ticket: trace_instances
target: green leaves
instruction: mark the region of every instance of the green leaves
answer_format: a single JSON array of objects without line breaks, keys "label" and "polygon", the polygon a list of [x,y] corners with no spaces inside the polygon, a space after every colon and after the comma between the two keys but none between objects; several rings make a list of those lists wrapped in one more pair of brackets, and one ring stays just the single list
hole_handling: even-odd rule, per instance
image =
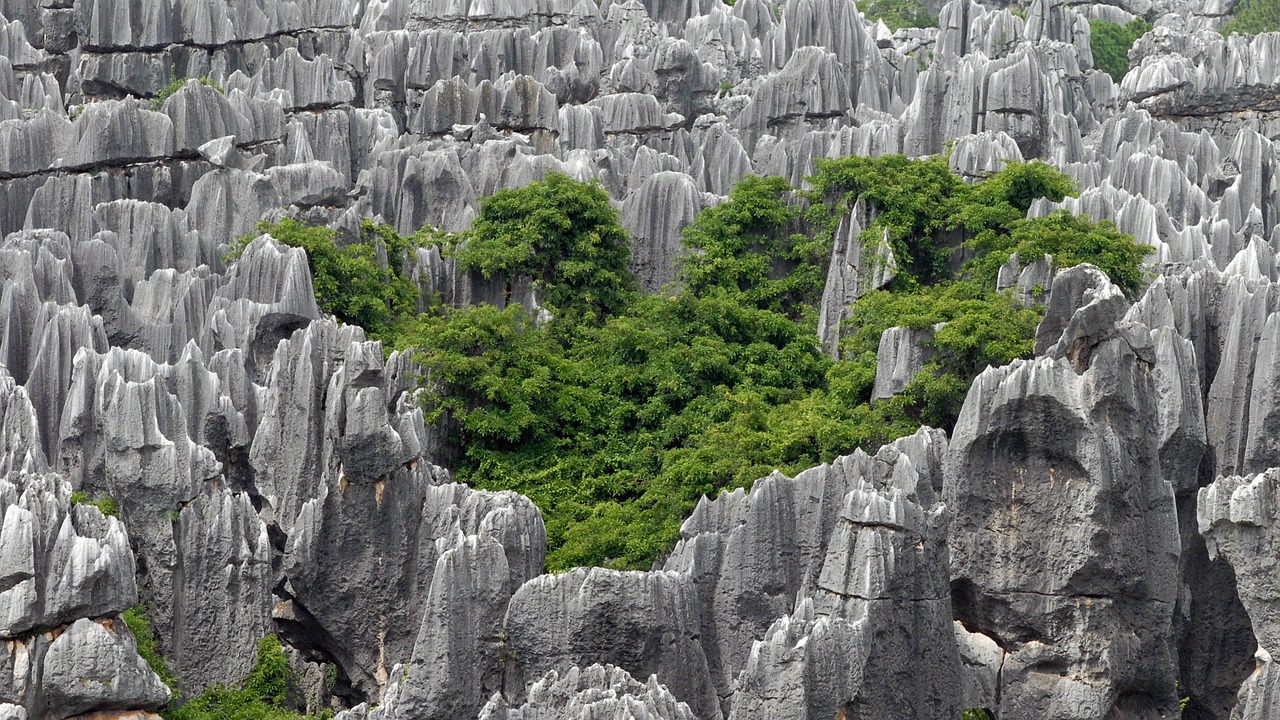
[{"label": "green leaves", "polygon": [[[1138,38],[1152,29],[1152,25],[1143,18],[1138,17],[1123,25],[1103,20],[1095,19],[1090,21],[1091,38],[1090,43],[1095,65],[1098,69],[1108,73],[1116,83],[1120,83],[1130,68],[1128,53]],[[1274,23],[1267,29],[1275,29],[1280,26]],[[1223,32],[1229,34],[1229,30],[1224,28]]]},{"label": "green leaves", "polygon": [[143,605],[135,605],[122,612],[122,618],[134,637],[137,647],[138,654],[147,662],[149,667],[155,672],[175,696],[179,693],[179,685],[178,678],[168,667],[159,651],[152,630],[149,617]]},{"label": "green leaves", "polygon": [[951,226],[955,209],[967,193],[967,186],[949,170],[947,159],[940,156],[916,161],[899,154],[875,158],[853,156],[836,159],[818,159],[818,173],[809,179],[813,189],[808,195],[813,205],[808,217],[830,237],[842,217],[860,200],[875,209],[874,219],[860,236],[864,246],[875,247],[886,231],[899,266],[922,284],[930,284],[946,277],[950,250],[941,234]]},{"label": "green leaves", "polygon": [[883,20],[890,30],[897,30],[908,27],[930,28],[938,26],[938,17],[929,13],[926,7],[915,0],[864,0],[858,4],[869,21]]},{"label": "green leaves", "polygon": [[[1057,170],[1041,163],[1012,163],[980,184],[968,185],[951,174],[945,158],[918,160],[891,156],[822,161],[809,193],[796,193],[781,178],[745,178],[722,204],[706,209],[684,233],[688,255],[679,272],[683,288],[661,296],[640,296],[627,269],[627,240],[601,187],[557,176],[488,198],[470,231],[435,237],[462,265],[488,278],[534,278],[553,317],[539,325],[522,306],[439,309],[414,317],[399,303],[368,288],[342,299],[351,267],[382,257],[365,249],[339,251],[311,228],[293,240],[316,254],[317,292],[346,310],[386,308],[385,323],[425,371],[427,421],[446,428],[459,459],[452,464],[458,479],[487,489],[513,489],[534,499],[546,522],[552,571],[584,564],[646,569],[675,543],[681,523],[702,496],[750,483],[776,469],[791,474],[862,446],[870,451],[925,424],[950,429],[977,372],[1029,354],[1039,313],[994,290],[995,273],[1015,250],[1028,258],[1052,252],[1060,265],[1094,261],[1131,291],[1141,283],[1140,250],[1111,227],[1064,215],[1024,221],[1027,209],[1039,196],[1060,201],[1075,185]],[[817,346],[816,317],[834,232],[842,216],[862,201],[872,217],[862,241],[877,244],[887,231],[900,267],[892,289],[867,293],[852,308],[839,362],[826,357]],[[879,338],[888,326],[930,327],[946,322],[932,337],[933,358],[903,393],[870,406]],[[390,234],[366,236],[365,248],[386,248],[388,278],[402,273],[395,263],[415,240]],[[960,274],[953,271],[957,251],[973,256]]]},{"label": "green leaves", "polygon": [[743,299],[758,308],[786,314],[797,319],[815,306],[821,295],[823,281],[822,264],[829,252],[829,243],[793,231],[800,216],[800,209],[787,201],[792,189],[784,179],[748,176],[734,186],[727,201],[702,212],[684,232],[684,245],[692,251],[683,263],[680,278],[694,294],[706,294],[715,287],[740,293]]},{"label": "green leaves", "polygon": [[1000,268],[1014,252],[1026,263],[1047,254],[1052,255],[1056,267],[1064,268],[1086,263],[1096,264],[1131,299],[1135,299],[1147,280],[1141,264],[1144,257],[1154,250],[1148,246],[1137,244],[1132,237],[1118,231],[1114,224],[1106,220],[1096,224],[1085,217],[1072,215],[1060,210],[1046,217],[1015,221],[1006,232],[983,231],[968,244],[978,255],[966,265],[966,271],[980,282],[994,284]]},{"label": "green leaves", "polygon": [[267,635],[258,642],[255,666],[238,688],[217,684],[209,687],[200,695],[174,709],[170,706],[161,711],[162,716],[170,720],[325,720],[332,717],[332,711],[326,710],[314,716],[305,716],[287,709],[292,695],[296,694],[296,682],[280,641],[276,635]]},{"label": "green leaves", "polygon": [[1007,293],[995,293],[993,285],[970,280],[958,280],[896,293],[876,290],[859,299],[852,309],[850,323],[858,329],[846,338],[841,349],[845,358],[864,367],[858,386],[852,388],[857,402],[868,402],[874,379],[879,338],[884,329],[897,326],[919,329],[947,323],[935,332],[929,344],[935,354],[901,396],[889,402],[898,402],[898,411],[921,424],[948,429],[954,425],[971,380],[987,366],[1001,366],[1018,357],[1028,357],[1034,349],[1034,334],[1041,310],[1024,308]]},{"label": "green leaves", "polygon": [[469,231],[449,240],[460,266],[477,271],[486,279],[505,275],[509,288],[521,275],[537,280],[544,293],[545,303],[554,310],[601,317],[621,311],[635,290],[635,281],[628,271],[629,238],[619,223],[617,211],[610,205],[608,195],[598,182],[580,183],[562,174],[553,172],[523,188],[502,190],[483,200],[480,214]]},{"label": "green leaves", "polygon": [[143,605],[135,605],[122,613],[122,618],[134,636],[139,654],[170,689],[174,699],[158,712],[167,720],[327,720],[333,713],[326,710],[314,716],[304,716],[286,709],[296,682],[281,643],[276,635],[269,635],[259,640],[255,665],[238,689],[219,684],[208,687],[201,695],[182,702],[180,680],[168,667],[161,653],[151,628],[150,620]]},{"label": "green leaves", "polygon": [[1245,35],[1255,35],[1259,33],[1280,30],[1280,0],[1242,0],[1235,8],[1235,16],[1220,30],[1224,36],[1229,36],[1233,33],[1239,33]]},{"label": "green leaves", "polygon": [[70,505],[85,504],[97,507],[105,517],[119,517],[119,513],[117,505],[113,498],[108,495],[95,499],[91,498],[87,492],[81,491],[76,491],[71,494],[70,501]]}]

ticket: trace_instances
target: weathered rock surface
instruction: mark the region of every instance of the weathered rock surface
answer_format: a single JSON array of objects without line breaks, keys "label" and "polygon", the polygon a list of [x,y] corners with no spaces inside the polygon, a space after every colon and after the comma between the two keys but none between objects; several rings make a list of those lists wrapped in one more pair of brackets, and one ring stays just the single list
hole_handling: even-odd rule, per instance
[{"label": "weathered rock surface", "polygon": [[1255,475],[1221,477],[1199,491],[1197,511],[1198,530],[1205,539],[1211,557],[1223,556],[1235,571],[1239,596],[1249,614],[1257,644],[1255,669],[1240,688],[1238,703],[1230,717],[1242,719],[1270,717],[1280,701],[1277,669],[1274,664],[1272,650],[1280,639],[1280,592],[1270,559],[1273,555],[1275,509],[1280,498],[1280,471],[1273,468]]},{"label": "weathered rock surface", "polygon": [[1178,591],[1179,536],[1173,485],[1161,470],[1161,437],[1151,418],[1159,417],[1161,402],[1152,374],[1157,362],[1150,329],[1121,320],[1128,304],[1100,272],[1084,266],[1059,274],[1036,344],[1052,345],[1047,356],[983,372],[975,382],[957,424],[946,465],[943,498],[955,516],[950,542],[953,599],[958,617],[967,630],[994,639],[1003,655],[997,693],[985,704],[1002,714],[1070,718],[1121,716],[1174,706],[1174,689],[1165,679],[1174,675],[1173,607]]},{"label": "weathered rock surface", "polygon": [[512,596],[505,625],[507,641],[526,678],[539,678],[551,671],[568,672],[575,666],[587,666],[593,658],[605,658],[636,676],[658,675],[677,699],[689,705],[698,718],[713,718],[721,715],[699,638],[697,595],[693,583],[686,574],[671,572],[641,573],[579,568],[563,575],[541,576],[525,584]]},{"label": "weathered rock surface", "polygon": [[533,684],[524,703],[510,707],[500,694],[491,699],[479,716],[483,720],[539,720],[543,719],[586,720],[599,717],[614,718],[618,720],[694,720],[696,716],[651,675],[646,683],[641,683],[620,667],[596,664],[585,668],[573,667],[562,673],[553,670]]},{"label": "weathered rock surface", "polygon": [[[133,637],[118,614],[137,602],[133,555],[124,527],[117,518],[104,516],[95,506],[71,504],[71,486],[61,475],[12,469],[0,481],[0,569],[5,589],[0,594],[1,635],[7,642],[0,658],[0,699],[7,703],[6,714],[12,717],[63,717],[93,711],[155,709],[169,700],[170,691],[138,654]],[[12,417],[24,400],[19,395],[9,404],[7,416]],[[3,441],[12,451],[16,437],[6,436]],[[44,460],[34,455],[35,465]]]}]

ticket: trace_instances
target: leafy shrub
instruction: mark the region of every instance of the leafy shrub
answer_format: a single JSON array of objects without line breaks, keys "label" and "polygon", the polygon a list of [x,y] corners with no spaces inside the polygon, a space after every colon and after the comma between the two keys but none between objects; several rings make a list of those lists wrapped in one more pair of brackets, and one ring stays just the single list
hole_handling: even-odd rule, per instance
[{"label": "leafy shrub", "polygon": [[908,27],[929,28],[938,26],[938,16],[932,14],[920,3],[915,0],[864,0],[858,3],[868,21],[882,20],[890,30],[897,30]]},{"label": "leafy shrub", "polygon": [[1029,261],[1046,254],[1051,254],[1057,267],[1064,268],[1087,262],[1098,266],[1131,299],[1135,298],[1145,283],[1146,278],[1141,266],[1142,259],[1153,248],[1137,244],[1132,237],[1122,233],[1108,220],[1094,225],[1088,218],[1073,215],[1061,210],[1046,217],[1013,222],[1010,232],[1001,234],[990,232],[980,233],[969,244],[980,256],[966,266],[979,279],[993,283],[1000,267],[1014,253]]},{"label": "leafy shrub", "polygon": [[506,276],[509,292],[514,281],[523,275],[538,282],[546,304],[558,311],[600,317],[620,311],[627,304],[637,285],[628,270],[629,240],[603,187],[596,181],[582,184],[560,173],[553,172],[523,188],[501,190],[482,201],[480,214],[469,231],[447,239],[460,266],[478,271],[483,277]]},{"label": "leafy shrub", "polygon": [[294,691],[295,681],[281,643],[275,635],[268,635],[258,642],[256,664],[238,689],[219,684],[209,687],[200,695],[175,708],[169,707],[160,712],[167,720],[329,720],[334,713],[327,710],[307,717],[287,708],[290,693]]},{"label": "leafy shrub", "polygon": [[139,654],[170,689],[174,699],[158,712],[166,720],[331,720],[333,712],[326,710],[314,715],[302,715],[287,708],[290,693],[296,683],[280,640],[273,634],[259,640],[255,665],[238,689],[219,684],[210,687],[197,697],[182,702],[179,678],[169,669],[157,646],[145,608],[136,604],[121,615],[135,638]]},{"label": "leafy shrub", "polygon": [[151,668],[169,688],[175,697],[179,694],[179,686],[178,679],[168,667],[158,649],[145,608],[141,605],[136,605],[123,612],[121,616],[135,638],[139,655],[144,659]]},{"label": "leafy shrub", "polygon": [[[180,90],[192,78],[184,76],[176,76],[149,101],[149,108],[154,111],[161,111],[167,99]],[[212,81],[207,76],[194,78],[199,84],[214,88],[220,93],[224,92],[223,88],[218,84]]]},{"label": "leafy shrub", "polygon": [[1120,83],[1130,68],[1128,53],[1137,40],[1152,29],[1152,25],[1144,19],[1139,17],[1124,25],[1098,19],[1090,21],[1091,36],[1090,41],[1095,66],[1110,75],[1116,83]]},{"label": "leafy shrub", "polygon": [[81,491],[72,492],[70,499],[71,506],[82,504],[91,505],[98,508],[103,515],[107,517],[119,517],[118,508],[113,498],[109,496],[105,496],[97,499],[92,499],[87,492]]},{"label": "leafy shrub", "polygon": [[684,232],[684,245],[693,252],[683,262],[681,277],[689,290],[698,295],[707,295],[718,287],[741,295],[742,299],[760,309],[787,314],[808,311],[820,300],[825,277],[822,265],[830,249],[825,242],[791,231],[800,214],[799,208],[785,201],[792,188],[783,178],[747,176],[731,190],[729,201],[704,210]]},{"label": "leafy shrub", "polygon": [[818,174],[812,179],[810,220],[824,229],[827,237],[833,233],[839,220],[860,200],[875,208],[876,216],[860,237],[864,245],[873,247],[887,234],[899,267],[923,284],[930,284],[948,276],[947,264],[951,251],[942,235],[951,225],[955,208],[968,187],[949,170],[947,158],[939,156],[916,161],[899,154],[876,158],[853,156],[836,159],[818,159]]}]

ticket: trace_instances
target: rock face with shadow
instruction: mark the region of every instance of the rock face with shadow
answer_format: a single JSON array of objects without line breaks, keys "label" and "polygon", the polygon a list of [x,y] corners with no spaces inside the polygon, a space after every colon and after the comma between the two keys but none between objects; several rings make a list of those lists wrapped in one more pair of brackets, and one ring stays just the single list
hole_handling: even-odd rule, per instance
[{"label": "rock face with shadow", "polygon": [[[1128,302],[1097,268],[1080,266],[1058,274],[1036,346],[1048,348],[1042,357],[983,372],[975,381],[958,420],[944,474],[943,499],[954,514],[951,537],[952,592],[957,618],[967,631],[993,640],[1001,655],[997,688],[985,704],[1003,715],[1064,718],[1144,717],[1147,712],[1176,712],[1174,606],[1178,598],[1180,542],[1174,488],[1162,464],[1162,443],[1161,408],[1199,400],[1198,384],[1168,377],[1180,364],[1195,363],[1187,343],[1159,344],[1163,335],[1127,318]],[[1194,425],[1174,441],[1203,449],[1201,426]]]}]

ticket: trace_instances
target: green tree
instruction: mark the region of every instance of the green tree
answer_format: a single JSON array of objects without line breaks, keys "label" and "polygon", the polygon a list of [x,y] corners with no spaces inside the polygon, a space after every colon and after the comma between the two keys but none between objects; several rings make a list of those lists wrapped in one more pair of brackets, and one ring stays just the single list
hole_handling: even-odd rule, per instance
[{"label": "green tree", "polygon": [[947,264],[951,251],[942,235],[950,227],[957,204],[967,192],[967,186],[949,170],[947,158],[939,156],[923,160],[910,159],[900,154],[874,158],[856,156],[817,160],[818,173],[810,179],[813,190],[808,194],[813,205],[808,217],[830,237],[840,219],[861,199],[875,210],[874,219],[861,235],[863,244],[874,247],[886,232],[900,267],[922,284],[930,284],[948,276]]},{"label": "green tree", "polygon": [[938,27],[938,16],[931,14],[924,5],[914,0],[861,0],[858,4],[866,17],[870,21],[882,20],[891,31],[909,27],[927,28]]},{"label": "green tree", "polygon": [[1280,0],[1241,0],[1235,8],[1234,17],[1224,25],[1221,31],[1223,35],[1229,36],[1233,33],[1238,33],[1244,35],[1255,35],[1260,33],[1280,30]]},{"label": "green tree", "polygon": [[1116,83],[1120,83],[1130,68],[1128,53],[1137,40],[1152,29],[1152,25],[1143,18],[1138,17],[1123,25],[1104,20],[1096,19],[1090,21],[1091,36],[1090,41],[1095,66],[1110,75]]},{"label": "green tree", "polygon": [[1131,299],[1135,299],[1147,280],[1141,264],[1144,257],[1154,249],[1136,243],[1132,237],[1120,232],[1110,220],[1095,224],[1087,218],[1060,210],[1045,217],[1016,221],[1007,233],[984,232],[976,236],[968,245],[977,252],[977,257],[966,265],[967,271],[982,282],[994,283],[1000,267],[1014,252],[1027,261],[1049,254],[1058,268],[1065,268],[1084,263],[1096,264]]},{"label": "green tree", "polygon": [[[965,184],[948,171],[946,158],[919,160],[893,156],[824,161],[808,193],[798,194],[779,178],[745,178],[722,204],[706,209],[684,233],[688,255],[679,272],[682,288],[660,297],[634,293],[622,252],[603,252],[598,237],[618,235],[614,251],[626,246],[599,189],[561,177],[485,203],[471,231],[450,239],[459,260],[480,271],[525,274],[542,282],[555,317],[540,325],[521,307],[436,308],[409,323],[401,336],[425,371],[427,421],[443,421],[459,457],[452,464],[458,479],[488,489],[513,489],[535,500],[546,522],[551,570],[587,564],[644,569],[673,546],[682,521],[702,496],[750,483],[776,469],[790,474],[861,447],[872,450],[925,424],[950,429],[975,374],[1030,354],[1040,311],[995,290],[995,273],[1014,251],[1028,258],[1051,252],[1059,265],[1094,261],[1131,292],[1141,284],[1141,251],[1112,227],[1065,215],[1026,221],[1026,211],[1038,197],[1057,201],[1075,190],[1070,179],[1043,163],[1013,163],[978,184]],[[878,243],[887,232],[901,262],[898,278],[889,289],[867,293],[853,306],[839,360],[827,358],[817,345],[815,315],[836,225],[861,200],[873,218],[861,241]],[[888,326],[929,327],[940,324],[931,341],[932,359],[900,395],[870,405],[879,339]],[[544,228],[583,228],[587,214],[609,229],[585,231],[585,242],[545,234]],[[545,198],[594,198],[590,214],[571,201],[556,211]],[[537,214],[522,225],[515,212],[522,197]],[[953,270],[957,251],[972,257],[959,273]],[[574,290],[587,287],[593,301],[578,303]]]},{"label": "green tree", "polygon": [[826,245],[794,230],[800,215],[800,208],[786,201],[792,189],[783,178],[747,176],[732,188],[728,201],[704,210],[684,232],[684,244],[691,251],[682,266],[680,278],[694,294],[705,295],[716,287],[739,293],[747,301],[759,308],[785,313],[803,312],[814,306],[820,298],[824,279],[822,264],[829,249]]},{"label": "green tree", "polygon": [[459,265],[480,272],[483,277],[505,276],[509,285],[522,275],[539,282],[547,305],[562,312],[602,317],[617,312],[627,304],[637,285],[628,270],[629,240],[602,186],[598,182],[582,183],[554,171],[521,189],[503,189],[482,201],[480,214],[469,231],[452,238]]}]

